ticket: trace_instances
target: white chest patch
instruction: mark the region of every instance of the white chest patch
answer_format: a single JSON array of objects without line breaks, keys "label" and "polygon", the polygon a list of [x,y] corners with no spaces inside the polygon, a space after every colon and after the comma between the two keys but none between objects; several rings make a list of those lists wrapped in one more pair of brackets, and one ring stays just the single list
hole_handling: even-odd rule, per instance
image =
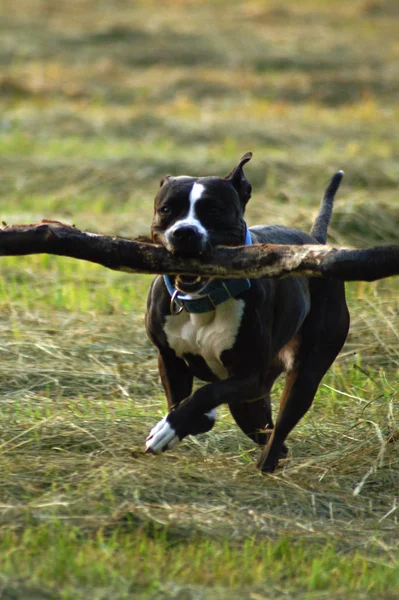
[{"label": "white chest patch", "polygon": [[169,345],[176,353],[180,357],[188,353],[201,356],[215,375],[221,379],[227,378],[228,374],[220,358],[223,351],[231,349],[235,342],[246,303],[241,299],[231,298],[217,307],[215,311],[201,314],[195,314],[184,311],[177,315],[166,317],[164,329]]}]

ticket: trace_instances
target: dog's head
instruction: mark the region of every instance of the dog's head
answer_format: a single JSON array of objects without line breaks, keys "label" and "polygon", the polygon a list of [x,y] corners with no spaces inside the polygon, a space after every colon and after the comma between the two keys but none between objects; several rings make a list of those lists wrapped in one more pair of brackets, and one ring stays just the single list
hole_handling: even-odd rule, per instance
[{"label": "dog's head", "polygon": [[244,244],[246,228],[243,218],[246,204],[251,195],[251,185],[244,176],[243,167],[252,157],[252,153],[248,152],[240,160],[237,166],[225,177],[197,177],[181,176],[177,177],[167,176],[162,179],[160,189],[155,199],[154,214],[152,225],[152,238],[155,243],[162,244],[172,253],[185,257],[209,257],[216,245],[236,246]]}]

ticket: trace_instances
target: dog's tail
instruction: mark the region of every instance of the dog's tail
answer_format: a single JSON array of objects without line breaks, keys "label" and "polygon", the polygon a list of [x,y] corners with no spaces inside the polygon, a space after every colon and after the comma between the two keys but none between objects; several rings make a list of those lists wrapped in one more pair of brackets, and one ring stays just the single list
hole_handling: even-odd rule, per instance
[{"label": "dog's tail", "polygon": [[311,235],[317,239],[322,244],[326,244],[328,226],[331,218],[335,195],[339,187],[344,174],[345,173],[341,170],[335,173],[325,191],[318,214],[311,228]]}]

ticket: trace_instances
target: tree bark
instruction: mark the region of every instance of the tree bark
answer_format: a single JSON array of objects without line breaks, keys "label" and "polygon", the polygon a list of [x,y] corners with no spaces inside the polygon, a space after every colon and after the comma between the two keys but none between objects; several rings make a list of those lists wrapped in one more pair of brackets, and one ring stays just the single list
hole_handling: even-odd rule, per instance
[{"label": "tree bark", "polygon": [[135,273],[166,274],[178,273],[182,274],[218,277],[248,278],[298,276],[335,278],[345,281],[359,280],[372,281],[399,274],[399,245],[363,249],[337,248],[325,245],[310,245],[296,246],[263,244],[241,247],[218,247],[210,260],[206,263],[193,259],[183,259],[172,256],[164,247],[133,240],[79,231],[74,227],[55,221],[44,220],[38,224],[9,226],[5,224],[0,229],[0,255],[24,255],[44,253],[71,257],[99,264],[110,269]]}]

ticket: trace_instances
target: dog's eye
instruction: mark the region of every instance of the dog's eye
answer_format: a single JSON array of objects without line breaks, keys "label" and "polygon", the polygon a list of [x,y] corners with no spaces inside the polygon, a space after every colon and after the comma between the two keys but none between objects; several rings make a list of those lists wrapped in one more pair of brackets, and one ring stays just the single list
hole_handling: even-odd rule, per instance
[{"label": "dog's eye", "polygon": [[222,213],[222,211],[220,207],[216,206],[212,206],[208,208],[207,212],[208,214],[216,216],[217,215],[221,215]]},{"label": "dog's eye", "polygon": [[168,206],[164,206],[159,209],[159,212],[164,215],[169,214],[171,209]]}]

